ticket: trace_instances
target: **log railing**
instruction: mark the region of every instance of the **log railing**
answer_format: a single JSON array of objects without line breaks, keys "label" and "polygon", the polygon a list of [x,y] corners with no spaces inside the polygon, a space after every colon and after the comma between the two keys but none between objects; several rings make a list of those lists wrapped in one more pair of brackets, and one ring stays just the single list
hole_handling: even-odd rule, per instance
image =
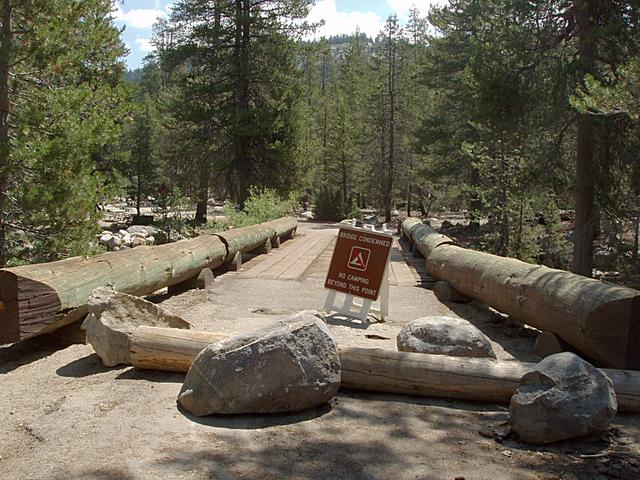
[{"label": "log railing", "polygon": [[110,252],[92,257],[75,257],[56,262],[9,268],[0,270],[0,344],[15,342],[57,329],[82,318],[86,312],[86,303],[92,291],[98,287],[110,286],[118,291],[136,295],[145,295],[165,287],[176,285],[198,276],[204,268],[217,268],[232,260],[239,253],[245,253],[266,245],[268,242],[279,243],[279,239],[289,236],[297,229],[296,218],[282,218],[267,223],[231,230],[214,235],[204,235],[188,240],[152,247],[141,246],[130,250]]},{"label": "log railing", "polygon": [[553,332],[597,364],[602,366],[624,369],[640,369],[640,291],[588,278],[568,272],[463,248],[456,245],[452,239],[438,233],[417,219],[409,218],[402,223],[402,232],[426,259],[426,265],[430,275],[438,279],[447,281],[457,290],[523,322],[539,329]]}]

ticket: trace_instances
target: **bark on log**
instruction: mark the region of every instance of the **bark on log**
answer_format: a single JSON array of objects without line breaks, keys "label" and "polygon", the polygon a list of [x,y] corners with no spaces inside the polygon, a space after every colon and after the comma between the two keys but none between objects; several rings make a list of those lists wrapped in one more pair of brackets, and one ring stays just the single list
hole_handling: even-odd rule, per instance
[{"label": "bark on log", "polygon": [[[342,366],[341,385],[346,388],[420,396],[507,403],[519,385],[521,377],[536,364],[515,362],[496,362],[491,359],[455,357],[352,347],[339,347],[339,353]],[[602,369],[602,371],[612,380],[617,397],[619,412],[640,412],[640,372]]]},{"label": "bark on log", "polygon": [[406,231],[411,235],[416,245],[425,255],[427,268],[430,274],[439,279],[448,281],[457,291],[479,300],[523,322],[539,329],[551,331],[599,365],[624,369],[640,369],[640,292],[567,272],[462,248],[455,245],[453,241],[426,226],[407,223]]},{"label": "bark on log", "polygon": [[[97,287],[112,286],[115,290],[135,295],[149,294],[159,289],[184,282],[199,275],[203,268],[217,268],[229,260],[228,248],[217,235],[204,235],[193,239],[154,247],[141,246],[130,250],[107,253],[93,257],[76,257],[56,262],[11,268],[0,270],[0,344],[16,342],[67,325],[73,318],[65,314],[74,309],[85,306],[92,291]],[[296,228],[295,218],[283,218],[266,224],[232,230],[234,248],[250,248],[259,230],[265,236],[254,248],[258,247],[277,235],[284,237],[291,234]]]},{"label": "bark on log", "polygon": [[[499,362],[489,359],[456,357],[353,347],[338,347],[342,366],[342,386],[346,388],[420,396],[507,403],[519,385],[521,377],[536,364],[515,362]],[[186,372],[197,354],[209,345],[226,338],[223,334],[193,330],[183,330],[152,327],[138,327],[131,336],[131,357],[133,366],[137,368]],[[612,370],[603,370],[612,380],[617,394],[620,411],[640,412],[640,372]]]},{"label": "bark on log", "polygon": [[227,335],[212,332],[192,330],[155,327],[141,326],[136,328],[131,336],[130,350],[132,365],[137,368],[144,369],[180,372],[186,372],[197,355],[201,351],[209,345],[228,338]]},{"label": "bark on log", "polygon": [[227,247],[227,262],[232,261],[238,252],[242,254],[262,248],[266,243],[271,241],[278,237],[283,238],[290,237],[297,227],[297,219],[290,217],[283,218],[257,225],[228,230],[217,234],[217,235]]}]

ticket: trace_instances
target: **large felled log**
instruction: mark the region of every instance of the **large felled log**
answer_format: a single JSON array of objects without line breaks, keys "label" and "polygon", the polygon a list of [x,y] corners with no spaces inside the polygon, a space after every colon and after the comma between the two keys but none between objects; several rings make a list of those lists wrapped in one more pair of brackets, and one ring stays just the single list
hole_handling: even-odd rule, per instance
[{"label": "large felled log", "polygon": [[[76,257],[56,262],[11,268],[0,270],[0,344],[19,341],[61,327],[73,320],[73,316],[66,315],[70,310],[85,306],[88,298],[95,287],[112,286],[115,290],[135,295],[145,295],[165,287],[178,284],[197,276],[205,268],[216,268],[225,263],[229,256],[228,246],[216,235],[204,235],[193,239],[154,247],[139,247],[129,250],[107,253],[93,257]],[[272,238],[280,231],[286,236],[286,232],[295,230],[295,219],[282,219],[267,223],[265,227],[257,226],[235,229],[233,235],[235,244],[251,245],[255,238],[257,230],[268,233],[262,242]]]},{"label": "large felled log", "polygon": [[[456,357],[353,347],[339,347],[339,353],[342,366],[341,385],[347,388],[420,396],[507,403],[519,385],[521,377],[536,364],[514,362],[497,362],[491,359]],[[155,370],[186,372],[197,354],[210,344],[225,339],[224,335],[194,330],[181,330],[152,327],[138,327],[133,333],[131,339],[131,359],[134,367]],[[603,370],[612,380],[617,394],[620,411],[640,412],[640,372]]]},{"label": "large felled log", "polygon": [[[496,362],[489,359],[456,357],[353,347],[340,347],[339,351],[342,367],[342,386],[355,389],[422,396],[507,403],[517,388],[524,373],[532,370],[535,364],[515,362]],[[602,369],[613,382],[618,402],[619,411],[640,412],[640,372],[620,370]]]},{"label": "large felled log", "polygon": [[640,369],[640,292],[567,272],[462,248],[424,224],[417,225],[413,220],[403,225],[403,231],[409,235],[426,258],[427,269],[432,276],[449,282],[457,291],[479,300],[523,322],[542,330],[551,331],[601,366],[625,369]]},{"label": "large felled log", "polygon": [[235,257],[237,253],[244,253],[256,250],[278,237],[283,238],[290,236],[297,227],[297,222],[295,218],[289,217],[283,218],[261,224],[235,229],[229,230],[216,234],[227,247],[227,261],[231,261]]}]

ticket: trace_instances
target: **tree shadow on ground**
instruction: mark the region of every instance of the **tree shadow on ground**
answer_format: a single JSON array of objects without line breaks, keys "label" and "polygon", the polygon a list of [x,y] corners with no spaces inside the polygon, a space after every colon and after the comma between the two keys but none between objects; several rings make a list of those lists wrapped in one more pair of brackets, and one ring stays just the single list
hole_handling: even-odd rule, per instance
[{"label": "tree shadow on ground", "polygon": [[[255,430],[250,437],[236,435],[215,429],[206,435],[211,448],[173,448],[157,460],[157,467],[167,472],[186,471],[198,472],[200,478],[376,479],[391,478],[443,479],[460,477],[477,478],[478,466],[497,464],[492,471],[503,473],[497,478],[523,479],[546,474],[566,474],[568,469],[555,455],[541,464],[537,458],[532,464],[527,456],[516,453],[509,456],[503,455],[504,447],[493,441],[481,438],[477,432],[484,423],[501,421],[506,413],[491,404],[455,402],[381,394],[366,394],[342,391],[332,402],[333,408],[322,416],[300,423]],[[473,451],[475,459],[464,459],[467,446]],[[482,440],[486,446],[479,450],[475,444]],[[350,429],[344,429],[344,421],[349,421]],[[588,478],[577,475],[564,478]]]},{"label": "tree shadow on ground", "polygon": [[118,468],[101,468],[93,470],[83,470],[75,475],[68,472],[51,477],[51,480],[66,480],[75,478],[85,480],[135,480],[139,478],[129,471]]}]

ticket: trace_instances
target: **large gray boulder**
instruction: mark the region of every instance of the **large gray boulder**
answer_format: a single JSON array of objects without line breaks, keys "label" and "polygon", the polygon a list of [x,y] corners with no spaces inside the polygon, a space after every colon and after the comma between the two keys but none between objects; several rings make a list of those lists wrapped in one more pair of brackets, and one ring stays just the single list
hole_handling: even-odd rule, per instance
[{"label": "large gray boulder", "polygon": [[105,366],[114,366],[120,364],[130,364],[130,337],[136,327],[144,325],[151,326],[191,329],[191,324],[179,317],[168,312],[161,307],[141,298],[115,291],[109,288],[98,288],[93,291],[88,303],[88,314],[82,326],[86,331],[87,341],[91,344]]},{"label": "large gray boulder", "polygon": [[397,346],[399,351],[447,355],[465,357],[483,357],[496,358],[490,339],[469,322],[463,319],[445,316],[430,316],[414,320],[401,329],[397,337]]},{"label": "large gray boulder", "polygon": [[548,357],[537,364],[534,370],[524,375],[519,388],[513,396],[510,403],[510,415],[512,428],[523,442],[538,445],[542,445],[571,438],[596,434],[606,429],[617,412],[617,400],[611,380],[603,373],[573,353],[563,352]]},{"label": "large gray boulder", "polygon": [[313,313],[305,311],[253,333],[240,336],[214,344],[200,352],[190,367],[177,400],[184,409],[197,416],[216,414],[270,413],[300,411],[326,403],[335,396],[340,384],[340,362],[334,338],[325,323]]}]

